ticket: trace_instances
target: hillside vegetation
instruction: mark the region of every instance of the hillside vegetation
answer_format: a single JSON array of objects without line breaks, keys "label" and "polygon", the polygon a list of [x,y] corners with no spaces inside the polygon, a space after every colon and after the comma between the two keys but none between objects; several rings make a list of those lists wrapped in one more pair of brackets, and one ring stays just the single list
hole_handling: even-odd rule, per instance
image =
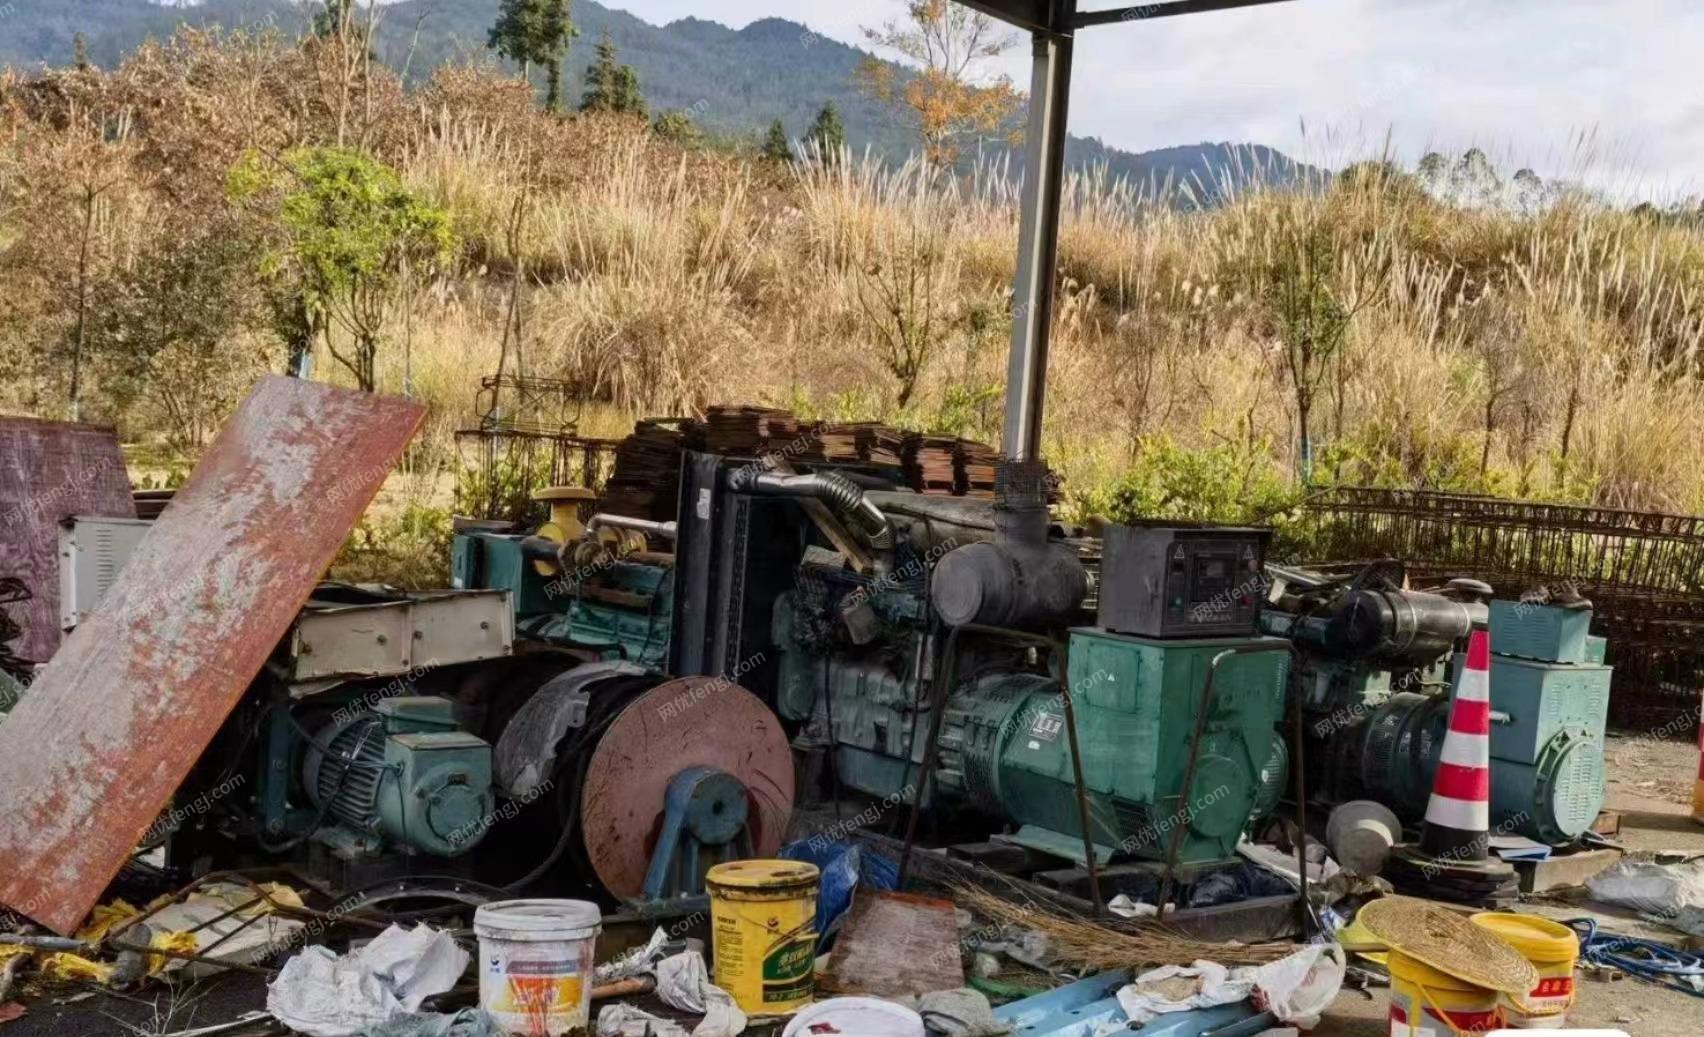
[{"label": "hillside vegetation", "polygon": [[[570,14],[580,34],[568,50],[564,72],[574,98],[594,58],[597,41],[607,36],[637,73],[653,112],[686,111],[708,134],[727,140],[752,140],[777,119],[793,137],[802,137],[819,108],[831,100],[840,110],[851,150],[901,162],[917,143],[909,128],[887,107],[853,87],[854,74],[870,55],[785,18],[764,18],[737,30],[702,18],[683,18],[661,27],[592,0],[573,0]],[[308,33],[321,0],[200,0],[196,3],[163,5],[153,0],[0,0],[0,64],[26,69],[73,64],[77,34],[82,34],[90,63],[114,69],[148,39],[167,40],[181,26],[207,31],[275,33],[289,40]],[[499,13],[499,0],[395,0],[381,6],[372,49],[377,60],[400,73],[411,88],[424,85],[441,66],[485,57],[487,36]],[[1199,192],[1216,190],[1222,175],[1238,176],[1246,168],[1283,181],[1315,172],[1260,144],[1195,143],[1136,154],[1107,146],[1095,138],[1070,138],[1066,154],[1074,165],[1104,164],[1115,174],[1141,183],[1180,184]],[[1004,154],[999,140],[988,140],[983,147]],[[870,4],[873,19],[884,4]]]},{"label": "hillside vegetation", "polygon": [[[827,155],[787,164],[658,133],[636,118],[540,113],[529,88],[492,66],[443,66],[415,91],[362,54],[270,36],[186,33],[142,47],[119,66],[7,75],[0,92],[0,405],[62,418],[76,395],[83,417],[110,421],[166,464],[189,461],[257,374],[281,369],[292,346],[314,349],[316,376],[355,385],[363,345],[378,389],[423,397],[432,418],[410,462],[422,500],[441,506],[457,466],[452,430],[476,420],[478,380],[499,367],[572,380],[587,402],[586,432],[616,434],[638,416],[699,411],[715,402],[765,402],[841,419],[873,419],[997,440],[1008,341],[1017,183],[998,165],[962,174]],[[1435,179],[1367,162],[1309,190],[1240,189],[1209,210],[1182,207],[1101,175],[1075,176],[1069,189],[1047,417],[1047,449],[1077,510],[1235,519],[1270,513],[1297,498],[1302,412],[1313,444],[1313,480],[1440,487],[1689,512],[1704,509],[1704,423],[1698,349],[1704,330],[1704,230],[1690,217],[1622,211],[1567,193],[1522,206],[1441,201]],[[385,237],[319,233],[341,206],[383,208]]]}]

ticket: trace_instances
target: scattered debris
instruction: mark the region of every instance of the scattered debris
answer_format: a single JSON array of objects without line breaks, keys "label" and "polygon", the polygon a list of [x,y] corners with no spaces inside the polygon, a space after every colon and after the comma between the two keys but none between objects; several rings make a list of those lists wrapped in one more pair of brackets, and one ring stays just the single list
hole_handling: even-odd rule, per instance
[{"label": "scattered debris", "polygon": [[268,990],[267,1009],[290,1029],[315,1037],[352,1037],[366,1029],[416,1012],[427,997],[449,991],[463,975],[471,959],[447,933],[422,925],[410,931],[394,925],[364,946],[341,956],[322,946],[308,947],[288,961]]},{"label": "scattered debris", "polygon": [[365,1030],[361,1037],[506,1037],[505,1031],[486,1013],[478,1009],[467,1009],[453,1014],[413,1014],[403,1016]]},{"label": "scattered debris", "polygon": [[1704,955],[1683,951],[1651,940],[1600,933],[1593,919],[1578,919],[1568,923],[1580,936],[1581,961],[1598,969],[1614,969],[1609,975],[1613,979],[1624,973],[1660,985],[1666,986],[1697,996],[1704,996]]},{"label": "scattered debris", "polygon": [[1121,893],[1112,898],[1107,904],[1107,910],[1121,918],[1133,919],[1154,917],[1158,912],[1157,906],[1134,900],[1127,894]]},{"label": "scattered debris", "polygon": [[[1115,995],[1133,979],[1129,970],[1112,970],[1005,1005],[995,1015],[1026,1037],[1109,1037],[1130,1033],[1130,1023]],[[1236,1025],[1238,1033],[1257,1014],[1247,1000],[1230,1004],[1178,1013],[1156,1023],[1149,1031],[1172,1037],[1207,1034]]]},{"label": "scattered debris", "polygon": [[974,989],[960,988],[951,990],[939,990],[924,995],[916,1000],[915,1008],[930,1032],[941,1037],[1000,1037],[1011,1032],[1011,1027],[997,1018],[986,994]]},{"label": "scattered debris", "polygon": [[1288,956],[1268,964],[1240,970],[1252,980],[1255,989],[1257,1006],[1272,1014],[1279,1021],[1310,1030],[1319,1024],[1321,1014],[1335,999],[1343,985],[1347,970],[1345,952],[1338,944],[1316,944],[1305,946]]},{"label": "scattered debris", "polygon": [[1229,969],[1215,962],[1198,959],[1192,966],[1163,966],[1136,976],[1132,983],[1120,989],[1116,997],[1129,1022],[1138,1029],[1161,1015],[1242,1002],[1253,993],[1253,982],[1246,978],[1233,978]]},{"label": "scattered debris", "polygon": [[118,926],[115,935],[127,933],[134,928],[149,934],[182,934],[173,949],[193,955],[170,960],[164,967],[165,972],[183,971],[185,978],[195,979],[218,972],[223,966],[255,964],[296,943],[308,923],[279,913],[286,910],[306,911],[305,905],[295,889],[279,883],[248,884],[244,882],[202,880],[183,897],[157,905]]},{"label": "scattered debris", "polygon": [[656,993],[669,1007],[704,1016],[692,1032],[692,1037],[734,1037],[746,1029],[747,1017],[729,993],[711,982],[702,954],[695,950],[688,950],[656,962]]},{"label": "scattered debris", "polygon": [[263,1026],[268,1026],[274,1022],[270,1014],[264,1011],[254,1011],[227,1022],[177,1031],[161,1037],[224,1037],[230,1035],[246,1034]]},{"label": "scattered debris", "polygon": [[604,985],[639,976],[649,971],[652,965],[662,954],[663,948],[668,941],[668,934],[658,927],[646,943],[627,952],[610,961],[595,967],[593,979],[596,984]]},{"label": "scattered debris", "polygon": [[610,1004],[602,1007],[597,1017],[596,1030],[598,1037],[689,1037],[689,1031],[680,1024],[648,1012],[630,1004]]},{"label": "scattered debris", "polygon": [[1214,960],[1226,964],[1263,964],[1283,958],[1295,950],[1293,943],[1220,944],[1187,939],[1155,924],[1125,923],[1098,924],[1066,916],[1040,906],[1013,904],[974,886],[960,886],[954,891],[955,900],[982,916],[999,923],[1032,929],[1043,934],[1057,959],[1094,970],[1102,970],[1187,963],[1202,960]]}]

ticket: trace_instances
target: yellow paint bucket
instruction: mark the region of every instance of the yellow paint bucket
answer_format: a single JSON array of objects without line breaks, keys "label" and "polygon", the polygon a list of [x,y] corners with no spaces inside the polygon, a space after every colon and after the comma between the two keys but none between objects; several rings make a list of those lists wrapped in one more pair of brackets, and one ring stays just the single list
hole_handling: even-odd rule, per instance
[{"label": "yellow paint bucket", "polygon": [[1577,933],[1563,925],[1540,917],[1510,913],[1487,912],[1472,915],[1473,922],[1511,945],[1534,965],[1539,975],[1538,985],[1522,999],[1506,998],[1509,1009],[1509,1025],[1513,1028],[1552,1028],[1562,1026],[1575,997],[1574,969],[1580,949]]},{"label": "yellow paint bucket", "polygon": [[817,936],[816,921],[819,869],[810,863],[782,860],[748,860],[718,864],[705,875],[711,903],[715,984],[729,992],[743,1011],[752,1016],[786,1015],[812,1003]]},{"label": "yellow paint bucket", "polygon": [[1436,970],[1392,948],[1389,952],[1388,967],[1391,981],[1388,1037],[1452,1037],[1456,1035],[1488,1033],[1505,1025],[1497,993]]}]

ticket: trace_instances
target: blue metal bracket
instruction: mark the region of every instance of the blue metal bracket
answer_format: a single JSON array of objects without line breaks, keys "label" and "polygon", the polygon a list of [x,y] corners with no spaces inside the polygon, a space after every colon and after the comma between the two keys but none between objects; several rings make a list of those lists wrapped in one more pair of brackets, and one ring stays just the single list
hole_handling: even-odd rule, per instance
[{"label": "blue metal bracket", "polygon": [[648,900],[703,893],[701,861],[704,849],[723,850],[719,859],[732,860],[753,855],[752,840],[747,824],[749,810],[744,785],[736,777],[716,768],[700,766],[681,771],[671,779],[666,795],[662,828],[647,871],[642,895]]}]

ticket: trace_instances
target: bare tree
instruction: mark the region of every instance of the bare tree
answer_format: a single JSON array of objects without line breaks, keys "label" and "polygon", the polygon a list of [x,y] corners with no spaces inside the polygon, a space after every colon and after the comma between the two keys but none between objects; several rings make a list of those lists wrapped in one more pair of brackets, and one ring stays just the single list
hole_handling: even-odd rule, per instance
[{"label": "bare tree", "polygon": [[960,324],[958,313],[948,296],[957,277],[941,244],[945,232],[914,204],[905,226],[874,247],[858,281],[858,299],[875,337],[883,364],[900,384],[896,402],[902,410],[910,404],[930,363]]}]

